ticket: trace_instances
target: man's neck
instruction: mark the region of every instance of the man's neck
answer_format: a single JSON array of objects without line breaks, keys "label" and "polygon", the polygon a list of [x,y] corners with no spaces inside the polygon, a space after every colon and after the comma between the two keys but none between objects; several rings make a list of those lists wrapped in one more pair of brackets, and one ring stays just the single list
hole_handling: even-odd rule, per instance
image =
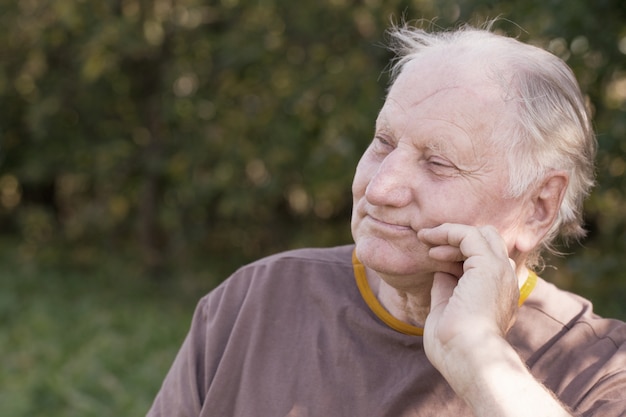
[{"label": "man's neck", "polygon": [[[382,306],[393,316],[399,320],[408,324],[418,327],[423,327],[427,316],[430,310],[430,291],[432,287],[432,275],[428,276],[411,278],[407,277],[393,277],[383,276],[372,270],[367,267],[367,280],[372,291]],[[406,282],[410,280],[410,285]]]}]

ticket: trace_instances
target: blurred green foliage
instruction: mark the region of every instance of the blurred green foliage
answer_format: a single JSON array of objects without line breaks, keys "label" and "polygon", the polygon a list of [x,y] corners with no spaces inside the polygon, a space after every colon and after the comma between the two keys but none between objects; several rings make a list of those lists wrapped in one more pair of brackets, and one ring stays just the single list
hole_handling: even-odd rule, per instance
[{"label": "blurred green foliage", "polygon": [[0,104],[1,112],[0,233],[17,238],[18,256],[25,262],[63,262],[96,266],[113,256],[140,263],[150,275],[200,264],[222,270],[269,253],[297,246],[328,245],[349,242],[350,182],[357,160],[370,139],[373,121],[385,95],[389,55],[383,47],[385,30],[392,20],[424,18],[443,28],[466,22],[481,23],[487,18],[502,17],[496,29],[547,48],[564,59],[573,67],[594,109],[600,144],[598,177],[600,184],[586,207],[591,235],[576,262],[554,261],[562,267],[554,279],[567,287],[624,294],[622,253],[626,250],[624,196],[626,112],[626,6],[622,0],[523,0],[495,1],[483,0],[325,0],[294,3],[286,0],[143,0],[79,1],[4,0],[0,1]]}]

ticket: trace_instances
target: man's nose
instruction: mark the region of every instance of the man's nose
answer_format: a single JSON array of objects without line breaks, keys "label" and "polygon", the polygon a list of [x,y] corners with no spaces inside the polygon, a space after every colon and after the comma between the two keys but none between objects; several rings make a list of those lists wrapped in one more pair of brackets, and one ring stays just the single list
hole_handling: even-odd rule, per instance
[{"label": "man's nose", "polygon": [[410,171],[410,163],[402,152],[397,149],[387,155],[372,177],[366,189],[365,194],[367,200],[373,205],[402,207],[410,203],[413,195],[413,191],[412,186],[415,179],[415,173]]}]

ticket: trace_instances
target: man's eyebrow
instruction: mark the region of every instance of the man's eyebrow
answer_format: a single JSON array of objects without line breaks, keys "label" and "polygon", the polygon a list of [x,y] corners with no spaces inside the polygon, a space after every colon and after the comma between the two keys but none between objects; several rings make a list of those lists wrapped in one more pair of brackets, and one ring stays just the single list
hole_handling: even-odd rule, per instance
[{"label": "man's eyebrow", "polygon": [[390,132],[392,130],[389,123],[384,115],[380,114],[377,118],[375,122],[375,127],[376,131],[382,130]]},{"label": "man's eyebrow", "polygon": [[439,152],[445,151],[448,147],[443,145],[441,140],[430,140],[426,145],[427,148],[432,151]]},{"label": "man's eyebrow", "polygon": [[423,146],[436,151],[443,151],[448,150],[452,147],[454,147],[454,135],[438,127],[426,130],[421,134],[425,136],[422,139]]}]

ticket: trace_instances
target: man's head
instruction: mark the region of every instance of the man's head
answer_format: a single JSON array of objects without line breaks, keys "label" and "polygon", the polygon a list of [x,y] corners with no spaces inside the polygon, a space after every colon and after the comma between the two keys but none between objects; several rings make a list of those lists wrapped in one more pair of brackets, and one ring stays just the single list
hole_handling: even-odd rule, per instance
[{"label": "man's head", "polygon": [[[389,255],[403,253],[414,258],[421,245],[407,235],[406,239],[384,228],[382,222],[411,227],[413,232],[420,228],[436,226],[438,222],[456,222],[476,225],[493,224],[504,234],[509,234],[509,249],[513,257],[519,251],[526,262],[533,262],[541,249],[549,247],[559,232],[566,238],[580,237],[583,233],[581,225],[582,202],[593,183],[593,165],[595,142],[582,95],[570,70],[561,60],[545,51],[487,31],[467,27],[457,31],[435,33],[405,27],[392,29],[393,48],[399,56],[392,70],[393,80],[387,99],[377,121],[375,140],[365,153],[355,174],[353,228],[358,251],[364,251],[369,241],[372,248],[390,247]],[[530,221],[536,222],[532,228],[527,227]],[[397,258],[394,263],[403,265]]]}]

